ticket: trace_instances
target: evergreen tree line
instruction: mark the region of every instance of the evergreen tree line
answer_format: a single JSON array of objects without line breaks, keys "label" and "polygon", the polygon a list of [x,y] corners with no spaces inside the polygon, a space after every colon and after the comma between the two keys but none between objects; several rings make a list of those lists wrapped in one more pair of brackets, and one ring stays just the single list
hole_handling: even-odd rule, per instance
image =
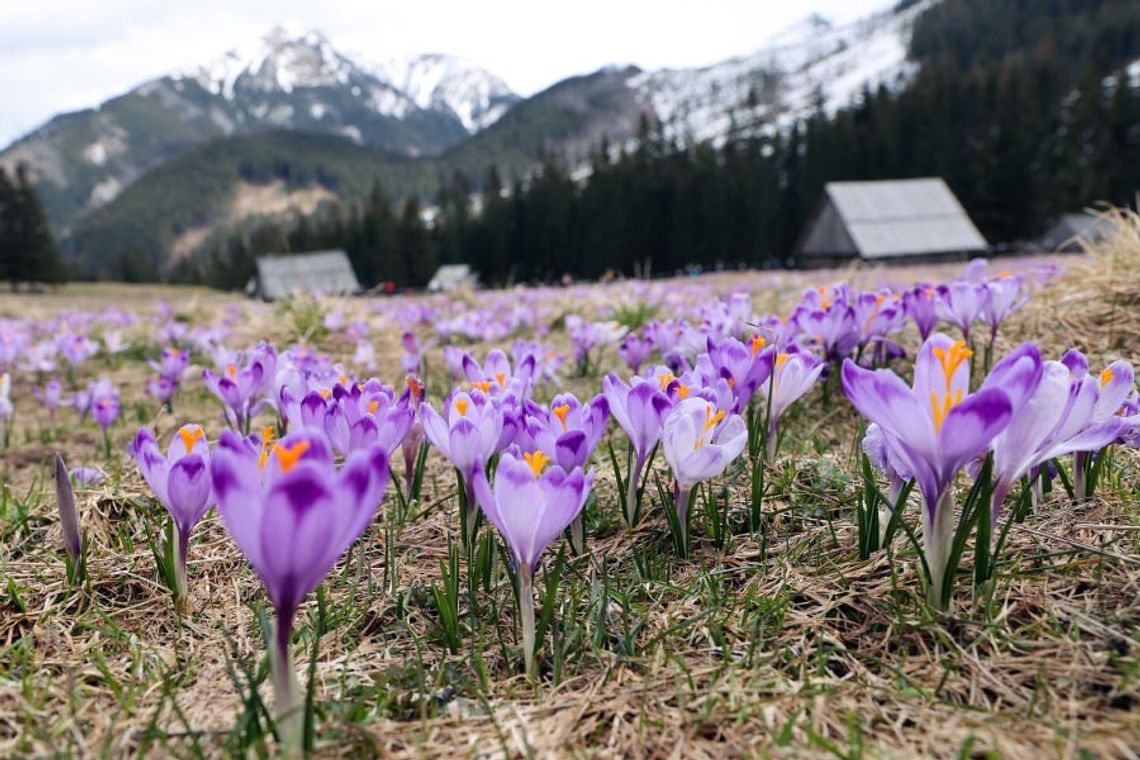
[{"label": "evergreen tree line", "polygon": [[64,281],[64,270],[57,252],[47,219],[26,167],[20,166],[12,176],[0,166],[0,278],[9,282],[12,290],[17,290],[21,283],[55,284]]},{"label": "evergreen tree line", "polygon": [[819,111],[781,135],[735,138],[720,146],[680,144],[665,138],[659,126],[644,118],[635,149],[616,151],[600,145],[586,172],[548,158],[534,177],[504,182],[493,166],[484,178],[454,174],[432,202],[439,212],[427,224],[416,200],[394,205],[378,183],[366,203],[325,212],[282,229],[270,223],[233,239],[215,253],[204,276],[215,285],[243,284],[255,256],[265,251],[344,247],[365,286],[392,280],[403,286],[423,286],[438,263],[469,262],[488,284],[621,274],[670,273],[689,266],[794,266],[794,249],[828,181],[943,176],[990,243],[1016,245],[1039,236],[1059,215],[1102,201],[1130,205],[1140,184],[1140,76],[1124,67],[1140,56],[1140,4],[1130,0],[946,0],[920,15],[913,30],[910,56],[921,68],[905,89],[865,91],[855,105],[832,115]]}]

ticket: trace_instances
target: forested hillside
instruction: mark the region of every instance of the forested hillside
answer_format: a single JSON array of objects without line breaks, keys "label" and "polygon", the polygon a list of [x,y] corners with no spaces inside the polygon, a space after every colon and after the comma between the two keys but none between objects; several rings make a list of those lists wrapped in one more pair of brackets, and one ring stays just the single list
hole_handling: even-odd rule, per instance
[{"label": "forested hillside", "polygon": [[[430,230],[376,192],[364,206],[310,219],[292,237],[294,250],[313,242],[347,248],[363,282],[391,279],[410,286],[422,285],[432,269],[409,262],[470,261],[488,282],[556,279],[564,273],[595,278],[608,270],[670,272],[687,265],[785,265],[826,181],[935,175],[945,177],[991,243],[1022,241],[1039,234],[1056,216],[1098,201],[1129,203],[1140,181],[1140,4],[1121,0],[992,2],[988,0],[947,0],[918,18],[910,52],[922,69],[905,92],[866,91],[859,104],[829,117],[820,112],[783,134],[732,141],[719,148],[671,143],[646,121],[636,148],[618,152],[599,146],[585,181],[572,181],[567,165],[551,159],[533,180],[503,189],[501,177],[454,174],[436,197],[442,212]],[[233,273],[248,271],[253,254],[289,243],[289,230],[264,229],[228,242],[198,274],[218,284],[234,284]],[[473,213],[467,192],[482,187],[481,213]]]}]

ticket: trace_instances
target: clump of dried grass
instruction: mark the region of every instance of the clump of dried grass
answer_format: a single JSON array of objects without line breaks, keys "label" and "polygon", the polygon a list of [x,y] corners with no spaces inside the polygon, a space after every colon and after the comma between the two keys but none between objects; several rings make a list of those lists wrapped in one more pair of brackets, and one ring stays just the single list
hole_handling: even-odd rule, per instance
[{"label": "clump of dried grass", "polygon": [[1140,321],[1136,317],[1136,310],[1140,303],[1140,212],[1127,208],[1108,208],[1097,214],[1109,231],[1107,235],[1091,239],[1079,238],[1079,242],[1087,255],[1087,259],[1070,270],[1060,281],[1050,305],[1057,324],[1089,350],[1109,353],[1135,361],[1140,358]]}]

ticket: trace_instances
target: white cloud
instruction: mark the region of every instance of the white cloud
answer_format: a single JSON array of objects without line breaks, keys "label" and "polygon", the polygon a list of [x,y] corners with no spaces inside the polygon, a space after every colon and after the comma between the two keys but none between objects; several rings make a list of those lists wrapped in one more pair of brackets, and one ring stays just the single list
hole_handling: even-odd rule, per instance
[{"label": "white cloud", "polygon": [[645,68],[700,65],[757,49],[772,35],[815,10],[830,18],[845,19],[890,5],[890,0],[816,0],[804,4],[782,0],[635,0],[580,0],[555,4],[530,0],[436,0],[417,4],[387,0],[273,0],[199,0],[193,3],[170,3],[147,0],[38,0],[26,3],[4,2],[0,8],[0,92],[5,93],[5,106],[0,111],[0,146],[60,112],[93,106],[148,79],[211,60],[232,48],[244,46],[279,22],[320,29],[339,48],[369,61],[430,51],[465,56],[497,74],[523,95],[533,93],[564,77],[593,70],[611,63],[635,63]]}]

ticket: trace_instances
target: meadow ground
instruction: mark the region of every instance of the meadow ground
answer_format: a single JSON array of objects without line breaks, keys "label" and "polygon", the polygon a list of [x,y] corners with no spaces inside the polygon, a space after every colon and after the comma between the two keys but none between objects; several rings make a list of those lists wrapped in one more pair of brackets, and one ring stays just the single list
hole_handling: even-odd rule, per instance
[{"label": "meadow ground", "polygon": [[[698,516],[692,557],[676,559],[659,505],[650,502],[635,532],[622,526],[604,443],[597,457],[597,502],[587,516],[588,552],[567,557],[557,598],[538,602],[550,621],[537,685],[520,674],[513,591],[501,560],[470,589],[462,561],[455,584],[459,640],[448,642],[437,601],[458,528],[455,477],[435,452],[430,456],[422,501],[402,512],[391,494],[370,529],[302,610],[293,646],[303,682],[314,684],[316,756],[448,757],[1136,757],[1140,750],[1140,457],[1119,447],[1098,497],[1076,506],[1057,488],[1037,512],[1014,526],[996,580],[980,600],[963,579],[949,613],[934,613],[922,600],[915,551],[901,538],[866,561],[859,558],[852,514],[860,485],[857,461],[859,420],[842,395],[815,388],[786,419],[779,457],[769,465],[764,530],[731,534],[718,548]],[[54,424],[44,417],[24,381],[15,383],[16,423],[3,460],[0,544],[0,756],[206,756],[274,752],[250,685],[271,705],[257,615],[265,597],[214,511],[198,527],[190,552],[191,614],[180,618],[158,576],[150,543],[160,540],[163,516],[124,449],[141,423],[165,435],[184,422],[202,422],[211,440],[223,429],[218,403],[195,377],[206,360],[198,356],[170,415],[142,393],[147,357],[158,353],[143,324],[128,334],[135,346],[116,359],[94,358],[85,373],[112,377],[125,401],[110,460],[103,460],[98,429],[62,409]],[[1072,345],[1084,349],[1097,368],[1110,359],[1140,360],[1140,245],[1120,245],[1097,256],[1061,258],[1062,274],[1012,319],[999,341],[999,353],[1024,340],[1036,340],[1051,359]],[[189,323],[213,322],[235,296],[174,288],[74,285],[51,294],[0,297],[1,315],[46,318],[62,310],[118,308],[147,315],[162,297]],[[666,284],[655,308],[665,318],[676,292],[697,287],[696,297],[746,289],[757,312],[782,313],[804,286],[846,280],[863,285],[950,277],[960,266],[836,272],[723,274]],[[50,465],[55,450],[76,464],[103,465],[108,482],[76,493],[89,549],[89,586],[77,591],[66,584]],[[243,312],[229,343],[237,348],[265,338],[283,347],[299,339],[338,356],[350,356],[351,344],[321,328],[307,306],[273,307],[237,301]],[[351,317],[370,321],[381,380],[401,382],[399,326],[364,299],[334,304]],[[639,300],[644,292],[619,284],[596,289],[598,302],[583,305],[580,293],[550,291],[550,342],[566,351],[565,314]],[[449,384],[437,346],[429,357],[429,396],[437,402]],[[731,471],[725,478],[734,511],[747,503],[748,474]],[[598,392],[601,373],[564,380],[580,397]],[[611,348],[598,369],[619,369]],[[480,358],[493,345],[473,344]]]}]

